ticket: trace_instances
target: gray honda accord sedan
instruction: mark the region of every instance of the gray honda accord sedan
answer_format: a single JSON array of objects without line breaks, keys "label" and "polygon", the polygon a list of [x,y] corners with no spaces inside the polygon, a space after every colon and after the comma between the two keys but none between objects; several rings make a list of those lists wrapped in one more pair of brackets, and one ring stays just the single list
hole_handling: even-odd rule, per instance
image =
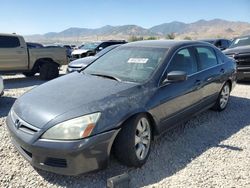
[{"label": "gray honda accord sedan", "polygon": [[220,111],[224,110],[228,104],[230,92],[235,85],[236,73],[236,63],[227,57],[215,47],[207,43],[195,41],[162,41],[144,41],[129,43],[116,48],[98,59],[92,64],[80,72],[75,72],[48,82],[31,90],[16,100],[7,118],[7,126],[14,144],[19,152],[35,167],[56,173],[70,175],[75,175],[99,169],[106,167],[111,151],[121,163],[129,166],[140,167],[145,163],[149,155],[152,141],[155,136],[188,119],[193,115],[210,108]]}]

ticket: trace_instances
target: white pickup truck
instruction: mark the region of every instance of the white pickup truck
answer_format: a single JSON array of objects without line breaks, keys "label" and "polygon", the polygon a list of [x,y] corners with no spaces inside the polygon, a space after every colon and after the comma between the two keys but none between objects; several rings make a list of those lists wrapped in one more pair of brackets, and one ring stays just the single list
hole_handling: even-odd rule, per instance
[{"label": "white pickup truck", "polygon": [[37,73],[40,73],[40,79],[47,80],[52,79],[58,77],[59,73],[59,69],[61,65],[65,65],[68,64],[68,60],[65,48],[42,48],[44,47],[38,48],[28,48],[27,44],[22,36],[14,34],[0,34],[0,73],[23,73],[26,77],[33,76]]}]

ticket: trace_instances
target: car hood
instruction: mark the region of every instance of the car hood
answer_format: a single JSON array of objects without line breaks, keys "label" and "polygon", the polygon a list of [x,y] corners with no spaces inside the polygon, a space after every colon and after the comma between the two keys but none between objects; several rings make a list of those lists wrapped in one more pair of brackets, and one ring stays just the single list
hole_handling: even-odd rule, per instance
[{"label": "car hood", "polygon": [[84,53],[88,52],[88,50],[82,49],[76,49],[78,50],[74,50],[72,53],[72,55],[75,55]]},{"label": "car hood", "polygon": [[233,48],[229,48],[223,51],[223,53],[227,55],[234,54],[235,54],[250,53],[250,45],[246,45],[248,46],[241,46]]},{"label": "car hood", "polygon": [[86,66],[93,62],[93,61],[97,59],[98,58],[94,56],[90,56],[88,57],[82,58],[75,60],[70,63],[69,64],[70,67],[81,67]]},{"label": "car hood", "polygon": [[[13,106],[14,112],[23,120],[30,124],[39,128],[42,128],[48,123],[57,117],[63,114],[70,112],[72,117],[73,118],[82,115],[99,111],[103,111],[103,105],[109,101],[121,97],[127,97],[129,92],[130,94],[138,84],[131,83],[119,82],[118,81],[100,77],[88,75],[81,73],[76,72],[71,74],[67,75],[46,83],[33,89],[22,96],[17,100]],[[73,113],[80,108],[81,110],[79,115]]]}]

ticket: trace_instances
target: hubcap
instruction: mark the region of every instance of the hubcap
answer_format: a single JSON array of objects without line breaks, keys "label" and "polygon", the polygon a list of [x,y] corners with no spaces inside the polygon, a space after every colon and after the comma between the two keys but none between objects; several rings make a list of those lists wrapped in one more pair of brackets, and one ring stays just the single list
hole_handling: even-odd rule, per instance
[{"label": "hubcap", "polygon": [[135,143],[136,155],[139,160],[141,160],[145,159],[149,151],[151,139],[151,132],[150,125],[147,119],[145,118],[141,118],[138,123],[136,129],[135,139]]},{"label": "hubcap", "polygon": [[220,106],[223,110],[225,108],[228,102],[229,97],[230,93],[230,89],[228,85],[225,85],[222,90],[221,93],[220,102]]}]

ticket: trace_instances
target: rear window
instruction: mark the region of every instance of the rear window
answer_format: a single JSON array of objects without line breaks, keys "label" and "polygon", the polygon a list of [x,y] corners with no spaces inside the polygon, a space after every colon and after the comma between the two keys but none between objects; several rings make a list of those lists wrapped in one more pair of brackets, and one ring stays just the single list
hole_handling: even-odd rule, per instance
[{"label": "rear window", "polygon": [[203,70],[217,65],[218,64],[216,56],[213,50],[213,49],[206,47],[196,47],[197,53],[198,51],[198,55],[201,65],[201,69]]},{"label": "rear window", "polygon": [[20,46],[20,42],[18,38],[13,36],[0,36],[0,48],[13,48],[18,47]]}]

